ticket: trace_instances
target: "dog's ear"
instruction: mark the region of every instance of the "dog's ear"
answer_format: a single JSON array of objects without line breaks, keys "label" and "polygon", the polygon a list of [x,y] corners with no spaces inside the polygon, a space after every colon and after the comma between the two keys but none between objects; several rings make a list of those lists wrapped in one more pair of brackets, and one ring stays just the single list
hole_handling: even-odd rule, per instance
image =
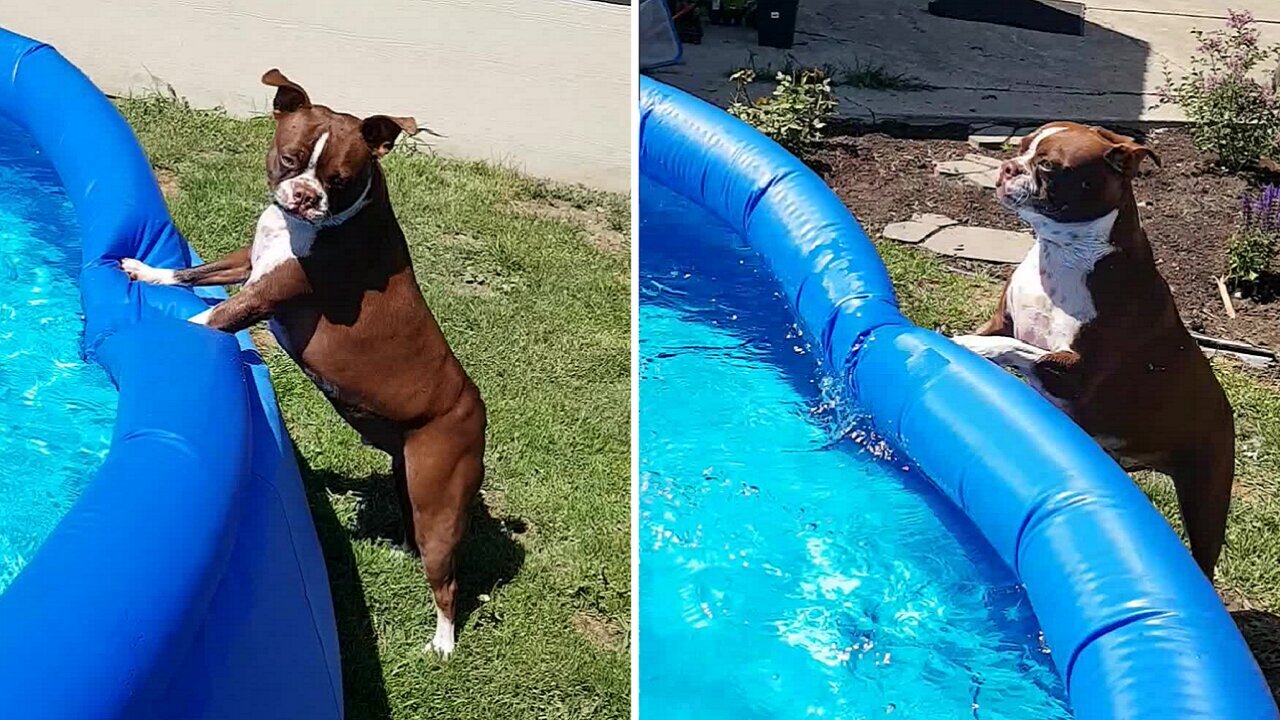
[{"label": "dog's ear", "polygon": [[1107,141],[1113,144],[1117,145],[1134,144],[1134,138],[1120,134],[1100,126],[1092,126],[1091,129]]},{"label": "dog's ear", "polygon": [[283,114],[293,112],[301,108],[310,106],[311,102],[307,93],[301,86],[289,80],[280,70],[274,68],[267,71],[262,77],[263,84],[277,88],[273,103],[274,114],[278,117]]},{"label": "dog's ear", "polygon": [[1128,178],[1135,178],[1139,173],[1143,159],[1149,158],[1160,168],[1162,164],[1157,154],[1149,148],[1139,144],[1130,139],[1126,142],[1115,145],[1106,152],[1105,159],[1109,166]]},{"label": "dog's ear", "polygon": [[413,117],[397,117],[382,115],[374,115],[363,120],[361,124],[362,136],[375,156],[381,158],[391,151],[398,136],[402,131],[407,135],[413,135],[420,131],[416,122]]},{"label": "dog's ear", "polygon": [[1154,162],[1157,167],[1161,168],[1162,164],[1157,154],[1149,148],[1137,142],[1131,137],[1120,134],[1099,126],[1093,126],[1092,129],[1105,140],[1113,145],[1105,154],[1106,162],[1116,171],[1127,177],[1132,178],[1138,175],[1143,160],[1149,158]]}]

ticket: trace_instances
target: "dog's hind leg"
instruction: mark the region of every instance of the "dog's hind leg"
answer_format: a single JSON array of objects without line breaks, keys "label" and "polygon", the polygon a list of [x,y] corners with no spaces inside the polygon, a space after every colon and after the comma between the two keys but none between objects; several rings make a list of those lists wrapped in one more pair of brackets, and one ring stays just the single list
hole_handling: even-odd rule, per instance
[{"label": "dog's hind leg", "polygon": [[[1194,559],[1212,583],[1214,569],[1224,545],[1234,471],[1234,438],[1229,442],[1219,443],[1203,448],[1197,453],[1183,456],[1169,472],[1175,486],[1181,515]],[[1229,424],[1226,432],[1231,432]]]},{"label": "dog's hind leg", "polygon": [[414,529],[414,513],[408,489],[408,482],[403,451],[392,454],[392,472],[395,485],[396,499],[399,508],[401,519],[402,539],[400,547],[403,552],[409,555],[417,554],[416,535]]},{"label": "dog's hind leg", "polygon": [[472,387],[465,391],[454,409],[411,434],[406,440],[405,455],[408,490],[413,510],[413,525],[418,549],[436,604],[437,627],[429,648],[445,658],[452,653],[455,645],[457,602],[456,554],[466,529],[471,502],[478,492],[483,480],[483,458],[485,425],[484,408],[477,391]]}]

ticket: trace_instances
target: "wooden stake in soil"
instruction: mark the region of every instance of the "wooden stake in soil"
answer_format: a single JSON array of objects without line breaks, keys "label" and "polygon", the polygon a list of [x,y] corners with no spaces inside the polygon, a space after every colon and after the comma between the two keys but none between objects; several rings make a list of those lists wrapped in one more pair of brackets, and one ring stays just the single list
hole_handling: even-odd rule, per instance
[{"label": "wooden stake in soil", "polygon": [[1224,278],[1219,276],[1215,278],[1218,290],[1225,309],[1229,319],[1233,319],[1237,316],[1230,298],[1229,293],[1225,284]]}]

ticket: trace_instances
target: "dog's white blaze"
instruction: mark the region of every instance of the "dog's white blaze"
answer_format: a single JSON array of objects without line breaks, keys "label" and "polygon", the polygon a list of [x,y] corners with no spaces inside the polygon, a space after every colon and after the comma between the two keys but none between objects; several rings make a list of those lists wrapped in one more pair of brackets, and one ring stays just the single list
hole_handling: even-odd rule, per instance
[{"label": "dog's white blaze", "polygon": [[313,225],[293,217],[273,203],[265,209],[259,219],[251,249],[251,273],[246,285],[254,283],[266,274],[287,261],[306,256],[310,253],[316,234],[316,229]]},{"label": "dog's white blaze", "polygon": [[152,267],[136,259],[127,258],[120,261],[121,268],[136,280],[142,282],[161,285],[176,285],[175,270],[156,268]]},{"label": "dog's white blaze", "polygon": [[285,206],[289,206],[292,200],[294,190],[300,185],[306,186],[317,194],[318,200],[317,206],[314,212],[317,220],[326,216],[329,208],[329,199],[322,183],[316,178],[316,169],[321,156],[329,138],[329,132],[324,132],[318,138],[309,158],[307,166],[301,174],[280,182],[274,193],[276,202]]},{"label": "dog's white blaze", "polygon": [[435,633],[430,645],[430,649],[437,653],[443,658],[447,658],[453,653],[455,646],[455,631],[453,622],[448,618],[437,608],[436,613],[437,625]]},{"label": "dog's white blaze", "polygon": [[329,132],[324,132],[317,140],[309,160],[308,165],[302,176],[315,177],[315,171],[321,155],[329,137]]},{"label": "dog's white blaze", "polygon": [[1066,127],[1060,126],[1053,127],[1042,129],[1033,136],[1032,141],[1026,152],[1016,157],[1015,160],[1021,164],[1024,169],[1029,170],[1031,161],[1033,160],[1038,150],[1039,145],[1042,141],[1055,134],[1066,129]]},{"label": "dog's white blaze", "polygon": [[1041,142],[1066,128],[1059,126],[1044,129],[1035,134],[1026,152],[1013,159],[1023,169],[1022,173],[1005,181],[1004,188],[1005,195],[1015,205],[1022,205],[1039,192],[1039,186],[1032,164]]}]

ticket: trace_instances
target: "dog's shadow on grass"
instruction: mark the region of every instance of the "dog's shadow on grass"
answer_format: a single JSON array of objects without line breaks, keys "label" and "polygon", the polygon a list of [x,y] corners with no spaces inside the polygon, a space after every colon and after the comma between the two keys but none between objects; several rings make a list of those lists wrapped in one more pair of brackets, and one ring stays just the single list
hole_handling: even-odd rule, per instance
[{"label": "dog's shadow on grass", "polygon": [[[460,637],[465,636],[470,620],[481,625],[501,620],[481,612],[484,598],[516,577],[525,562],[525,550],[518,540],[528,529],[525,521],[516,517],[495,516],[484,496],[472,503],[467,532],[458,550],[458,607],[457,626]],[[399,502],[390,472],[357,479],[325,471],[308,471],[315,486],[333,493],[357,493],[361,497],[354,521],[341,530],[353,538],[370,540],[398,547],[404,539]],[[430,589],[424,575],[421,590],[423,603],[428,601]]]},{"label": "dog's shadow on grass", "polygon": [[1231,615],[1255,658],[1274,697],[1280,702],[1280,615],[1260,610],[1249,609],[1232,611]]}]

